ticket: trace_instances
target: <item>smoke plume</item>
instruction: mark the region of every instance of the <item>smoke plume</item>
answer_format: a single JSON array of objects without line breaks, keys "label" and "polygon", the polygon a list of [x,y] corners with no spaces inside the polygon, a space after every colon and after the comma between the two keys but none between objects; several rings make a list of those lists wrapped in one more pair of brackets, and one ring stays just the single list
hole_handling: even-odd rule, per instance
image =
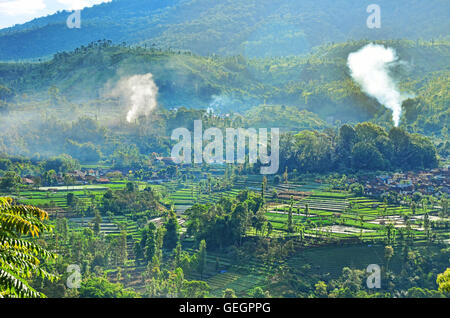
[{"label": "smoke plume", "polygon": [[116,86],[110,94],[110,96],[123,98],[128,108],[126,119],[130,123],[134,121],[140,116],[149,116],[156,107],[157,105],[157,98],[158,88],[154,82],[152,73],[141,75],[135,75],[130,77],[122,78],[116,85]]},{"label": "smoke plume", "polygon": [[380,45],[369,44],[355,52],[349,54],[347,64],[351,72],[352,78],[360,85],[362,90],[368,95],[377,99],[379,103],[392,110],[394,125],[398,127],[402,109],[402,102],[409,97],[402,94],[397,87],[395,82],[389,73],[391,67],[399,64],[398,57],[394,49],[385,47]]}]

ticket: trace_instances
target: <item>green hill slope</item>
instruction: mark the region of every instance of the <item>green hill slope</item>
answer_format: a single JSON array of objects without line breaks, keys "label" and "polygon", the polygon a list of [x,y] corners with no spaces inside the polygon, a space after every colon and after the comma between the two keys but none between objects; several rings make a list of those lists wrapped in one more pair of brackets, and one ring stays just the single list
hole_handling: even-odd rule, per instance
[{"label": "green hill slope", "polygon": [[[14,102],[21,103],[24,92],[34,100],[49,99],[48,89],[56,87],[65,98],[72,102],[80,102],[94,99],[103,104],[108,88],[124,76],[152,73],[159,90],[158,104],[167,108],[181,107],[212,108],[221,113],[232,111],[242,113],[261,104],[283,105],[314,113],[327,122],[373,120],[387,125],[391,123],[390,113],[375,100],[366,96],[349,76],[346,64],[348,54],[364,46],[368,41],[354,41],[320,47],[308,56],[278,58],[248,59],[242,56],[218,57],[220,56],[204,57],[186,52],[116,46],[106,42],[99,42],[68,52],[58,53],[52,60],[39,63],[0,63],[0,83],[7,95],[16,94],[9,107],[14,108]],[[416,97],[406,102],[402,123],[409,126],[412,131],[440,134],[443,127],[448,126],[448,83],[450,59],[450,43],[445,41],[424,42],[403,40],[378,42],[396,49],[401,59],[405,62],[404,67],[395,68],[393,76],[398,80],[400,88]]]},{"label": "green hill slope", "polygon": [[426,1],[414,0],[380,0],[375,2],[381,7],[381,29],[370,29],[365,25],[369,14],[365,10],[372,1],[332,0],[226,0],[222,1],[202,0],[114,0],[111,2],[84,9],[81,14],[81,29],[69,29],[66,25],[66,20],[70,13],[66,11],[34,20],[28,23],[0,31],[0,60],[12,60],[43,57],[62,51],[71,50],[97,40],[109,39],[118,44],[124,42],[131,44],[156,45],[165,49],[170,48],[190,50],[196,54],[205,55],[213,53],[227,55],[241,54],[248,57],[285,56],[307,53],[313,47],[327,43],[361,39],[377,40],[382,39],[435,39],[448,37],[450,26],[448,15],[450,4],[447,0],[430,0]]}]

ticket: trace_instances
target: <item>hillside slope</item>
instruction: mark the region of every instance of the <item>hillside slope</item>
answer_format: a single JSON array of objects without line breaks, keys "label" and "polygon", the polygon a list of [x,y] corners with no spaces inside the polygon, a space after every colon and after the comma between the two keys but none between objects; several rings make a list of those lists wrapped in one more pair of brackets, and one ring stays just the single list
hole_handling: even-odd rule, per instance
[{"label": "hillside slope", "polygon": [[[106,93],[120,78],[137,74],[152,73],[159,90],[158,103],[165,108],[191,107],[196,108],[211,108],[222,113],[231,111],[241,113],[260,105],[285,105],[312,112],[331,123],[337,120],[347,122],[370,120],[389,125],[391,121],[391,114],[374,99],[367,97],[349,76],[346,61],[348,54],[357,50],[368,43],[367,41],[353,41],[320,47],[308,56],[279,58],[247,59],[242,56],[218,57],[204,57],[185,52],[115,46],[108,42],[97,42],[70,52],[58,53],[52,60],[39,63],[0,63],[0,88],[0,98],[11,100],[9,108],[14,109],[19,104],[24,103],[23,94],[35,101],[49,99],[49,92],[57,88],[60,94],[70,102],[84,102],[95,99],[100,103],[107,103]],[[398,80],[400,88],[415,97],[405,102],[403,124],[410,125],[411,130],[438,134],[449,124],[448,95],[448,80],[450,72],[450,43],[445,41],[439,42],[403,41],[384,41],[379,43],[395,48],[405,66],[394,70],[393,76]]]},{"label": "hillside slope", "polygon": [[450,23],[447,16],[450,9],[450,3],[446,0],[430,0],[426,1],[414,0],[380,0],[376,2],[381,8],[382,27],[378,29],[368,29],[365,22],[370,13],[365,12],[371,1],[361,1],[357,4],[351,0],[277,0],[226,0],[222,1],[202,0],[115,0],[111,2],[84,9],[81,14],[82,22],[81,29],[69,29],[66,25],[66,20],[70,13],[65,11],[50,16],[37,19],[25,24],[6,29],[0,30],[0,60],[15,60],[44,57],[57,52],[71,50],[97,40],[108,39],[116,43],[126,42],[130,44],[153,45],[164,48],[185,49],[201,55],[214,53],[223,55],[240,54],[249,57],[279,56],[296,55],[306,53],[313,47],[327,43],[363,39],[375,40],[400,39],[429,39],[448,38]]}]

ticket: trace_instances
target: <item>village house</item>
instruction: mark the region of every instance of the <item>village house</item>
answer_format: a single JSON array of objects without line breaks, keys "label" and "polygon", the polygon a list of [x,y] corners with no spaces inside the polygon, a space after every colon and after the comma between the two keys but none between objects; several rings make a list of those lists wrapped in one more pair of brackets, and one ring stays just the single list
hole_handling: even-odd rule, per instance
[{"label": "village house", "polygon": [[28,178],[22,178],[22,184],[30,186],[34,186],[35,182],[32,179]]},{"label": "village house", "polygon": [[171,165],[175,164],[174,158],[172,157],[156,157],[156,160],[161,163],[161,162],[167,165]]},{"label": "village house", "polygon": [[106,184],[110,182],[111,181],[107,178],[100,178],[96,179],[96,182],[102,184]]},{"label": "village house", "polygon": [[88,174],[80,170],[75,170],[75,171],[67,173],[67,175],[72,177],[77,181],[86,181],[86,175]]},{"label": "village house", "polygon": [[430,171],[415,172],[397,173],[390,175],[379,175],[374,178],[369,178],[366,176],[359,177],[358,180],[348,180],[348,184],[358,182],[364,185],[364,190],[367,195],[376,196],[381,196],[388,192],[393,191],[405,195],[410,195],[417,191],[425,195],[436,195],[440,192],[450,194],[449,181],[450,175],[447,167],[439,169],[434,169]]}]

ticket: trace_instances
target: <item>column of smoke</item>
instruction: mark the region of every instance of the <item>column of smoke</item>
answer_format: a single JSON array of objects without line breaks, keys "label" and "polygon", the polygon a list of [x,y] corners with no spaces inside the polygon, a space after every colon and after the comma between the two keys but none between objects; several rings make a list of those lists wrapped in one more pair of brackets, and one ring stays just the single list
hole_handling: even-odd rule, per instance
[{"label": "column of smoke", "polygon": [[372,97],[376,98],[378,102],[394,112],[392,115],[395,127],[399,125],[402,110],[401,106],[403,101],[408,97],[400,92],[395,82],[389,74],[389,68],[400,63],[394,49],[385,47],[380,45],[369,44],[355,52],[349,54],[347,64],[351,72],[351,76],[360,86],[363,92]]},{"label": "column of smoke", "polygon": [[152,73],[141,75],[136,75],[129,77],[123,78],[117,83],[115,88],[108,94],[113,97],[119,97],[125,100],[128,110],[126,120],[130,123],[134,121],[140,116],[149,116],[156,107],[157,105],[157,98],[158,88],[154,82]]}]

